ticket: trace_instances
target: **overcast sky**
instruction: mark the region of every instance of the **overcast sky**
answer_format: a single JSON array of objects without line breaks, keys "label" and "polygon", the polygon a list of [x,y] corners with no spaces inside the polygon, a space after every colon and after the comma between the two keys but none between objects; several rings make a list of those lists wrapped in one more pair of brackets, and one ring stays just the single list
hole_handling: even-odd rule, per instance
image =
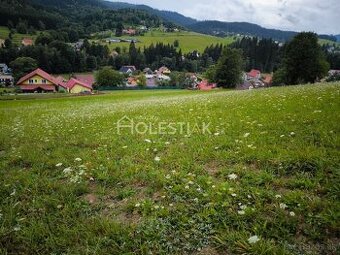
[{"label": "overcast sky", "polygon": [[284,30],[305,31],[312,31],[320,33],[335,34],[340,34],[340,0],[121,0],[121,2],[127,2],[135,4],[145,4],[158,9],[165,10],[171,10],[176,11],[187,16],[202,20],[240,21],[255,23],[268,28],[276,28]]}]

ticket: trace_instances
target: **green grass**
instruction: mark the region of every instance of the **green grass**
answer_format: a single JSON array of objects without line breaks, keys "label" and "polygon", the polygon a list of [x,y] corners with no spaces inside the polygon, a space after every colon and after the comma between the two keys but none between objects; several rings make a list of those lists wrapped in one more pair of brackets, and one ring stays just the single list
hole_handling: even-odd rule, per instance
[{"label": "green grass", "polygon": [[[25,38],[30,38],[34,40],[35,40],[36,36],[37,35],[23,34],[15,33],[13,36],[13,40],[11,41],[17,45],[21,45],[22,40]],[[2,39],[4,40],[8,38],[9,32],[10,32],[8,28],[4,26],[0,26],[0,39]]]},{"label": "green grass", "polygon": [[[231,37],[222,38],[190,32],[183,31],[179,32],[168,33],[157,31],[152,31],[145,34],[145,36],[132,37],[136,38],[141,42],[136,44],[136,46],[141,48],[150,46],[152,43],[155,44],[159,42],[166,44],[173,44],[175,40],[179,40],[179,48],[181,48],[183,53],[187,53],[196,50],[203,52],[206,47],[212,45],[210,44],[215,44],[219,43],[228,44],[232,43],[234,39]],[[107,44],[111,50],[117,47],[117,46],[122,47],[129,47],[129,43],[113,43]],[[121,38],[131,38],[131,37],[124,37]]]},{"label": "green grass", "polygon": [[[295,86],[249,91],[230,91],[218,90],[210,92],[190,91],[118,91],[103,95],[39,100],[0,101],[0,254],[255,254],[339,254],[339,191],[340,145],[339,136],[340,84],[316,84],[318,85]],[[199,128],[192,133],[137,134],[125,129],[118,135],[115,123],[125,115],[137,122],[151,123],[153,130],[161,123],[187,123],[184,127],[209,123],[208,133]],[[261,240],[251,245],[247,239],[256,234]]]},{"label": "green grass", "polygon": [[339,47],[340,47],[340,43],[339,42],[335,42],[330,40],[323,39],[319,39],[319,44],[322,45],[328,44],[329,45],[334,45],[334,44]]}]

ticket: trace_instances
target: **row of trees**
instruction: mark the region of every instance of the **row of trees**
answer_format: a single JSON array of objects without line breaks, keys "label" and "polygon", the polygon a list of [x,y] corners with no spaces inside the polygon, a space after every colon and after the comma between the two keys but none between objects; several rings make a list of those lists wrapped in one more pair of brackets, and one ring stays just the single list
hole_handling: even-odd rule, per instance
[{"label": "row of trees", "polygon": [[[142,51],[131,42],[129,49],[116,48],[118,56],[111,55],[108,47],[85,40],[81,48],[77,49],[60,39],[58,35],[51,33],[44,33],[37,36],[36,45],[19,48],[12,44],[10,40],[6,40],[5,47],[0,49],[0,62],[10,63],[13,68],[16,79],[26,72],[28,67],[38,66],[51,73],[66,73],[92,71],[104,66],[110,66],[117,70],[123,65],[134,65],[141,70],[146,67],[156,69],[164,65],[174,71],[189,72],[205,72],[205,76],[212,82],[216,82],[219,86],[228,87],[234,87],[241,82],[242,71],[251,68],[256,68],[260,63],[260,70],[264,72],[274,70],[273,63],[282,58],[281,63],[274,76],[274,85],[307,83],[317,81],[326,75],[330,66],[322,49],[319,45],[317,35],[312,33],[303,33],[299,34],[283,48],[278,50],[276,44],[269,40],[246,39],[242,42],[236,43],[228,47],[219,44],[207,47],[202,55],[197,52],[184,54],[173,45],[160,43],[147,47]],[[173,85],[182,83],[186,88],[189,79],[177,74],[172,77]],[[249,66],[248,55],[255,55],[254,66]],[[267,47],[273,49],[268,52],[258,50]]]}]

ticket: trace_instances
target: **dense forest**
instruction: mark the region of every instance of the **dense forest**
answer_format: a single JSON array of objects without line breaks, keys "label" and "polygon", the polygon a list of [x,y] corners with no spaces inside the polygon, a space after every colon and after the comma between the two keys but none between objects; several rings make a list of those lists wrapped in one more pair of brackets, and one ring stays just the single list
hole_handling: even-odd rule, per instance
[{"label": "dense forest", "polygon": [[126,25],[143,25],[149,27],[157,27],[161,24],[170,25],[174,26],[174,24],[167,22],[161,18],[144,10],[132,9],[126,9],[114,10],[106,8],[101,1],[93,0],[74,1],[66,0],[59,1],[51,0],[47,1],[35,0],[0,0],[0,26],[19,27],[24,27],[26,30],[30,28],[37,30],[63,30],[67,27],[77,31],[79,33],[86,35],[91,33],[103,31],[109,29],[115,29],[118,23],[123,23]]},{"label": "dense forest", "polygon": [[[291,31],[285,31],[274,29],[267,29],[255,24],[244,22],[233,22],[211,21],[201,21],[203,22],[198,22],[190,25],[189,28],[196,32],[214,35],[221,36],[225,36],[229,34],[239,34],[258,37],[263,38],[271,38],[275,40],[282,41],[286,41],[291,39],[298,33]],[[337,40],[336,36],[324,35],[320,35],[319,38],[330,40],[336,42]]]}]

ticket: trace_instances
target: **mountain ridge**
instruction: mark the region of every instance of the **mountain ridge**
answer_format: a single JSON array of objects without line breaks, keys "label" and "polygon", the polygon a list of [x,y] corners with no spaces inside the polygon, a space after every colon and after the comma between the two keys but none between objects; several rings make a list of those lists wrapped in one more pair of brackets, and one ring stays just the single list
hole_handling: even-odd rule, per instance
[{"label": "mountain ridge", "polygon": [[[147,5],[133,4],[122,2],[111,1],[105,0],[105,5],[110,8],[116,9],[131,8],[141,9],[152,12],[152,13],[157,15],[166,20],[187,28],[195,32],[203,33],[205,34],[221,36],[229,34],[240,34],[259,37],[264,38],[271,38],[275,40],[282,41],[286,41],[290,39],[299,33],[296,31],[289,31],[277,29],[272,29],[263,27],[257,24],[246,22],[227,22],[223,21],[211,20],[200,21],[184,15],[177,12],[171,11],[159,10],[154,8]],[[338,38],[332,35],[319,35],[320,38],[335,41],[337,40],[340,41],[340,34]]]}]

